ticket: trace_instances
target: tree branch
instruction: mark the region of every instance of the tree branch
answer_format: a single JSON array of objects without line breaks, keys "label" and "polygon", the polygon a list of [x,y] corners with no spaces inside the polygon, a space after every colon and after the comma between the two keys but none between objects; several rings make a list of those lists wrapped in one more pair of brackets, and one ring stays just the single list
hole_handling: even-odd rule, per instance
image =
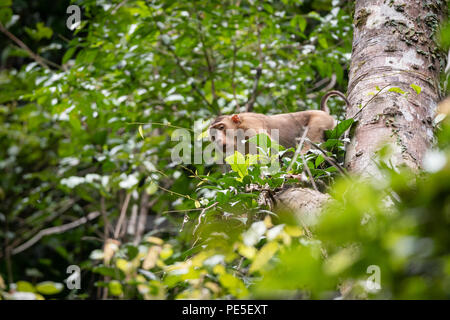
[{"label": "tree branch", "polygon": [[214,68],[212,62],[208,53],[208,49],[206,46],[203,29],[196,8],[194,4],[194,8],[197,18],[197,32],[199,36],[200,41],[202,45],[202,49],[207,65],[208,72],[211,83],[211,90],[213,98],[213,101],[215,101],[217,97],[216,95],[214,77]]},{"label": "tree branch", "polygon": [[307,142],[315,148],[319,150],[323,155],[326,162],[327,162],[334,167],[344,176],[348,178],[349,177],[344,168],[337,163],[333,160],[327,155],[325,150],[324,150],[316,144],[309,140],[310,139],[305,139],[306,143]]},{"label": "tree branch", "polygon": [[114,232],[114,239],[118,239],[118,238],[120,234],[121,228],[125,220],[125,218],[127,210],[131,196],[131,193],[127,193],[126,197],[122,206],[121,212]]},{"label": "tree branch", "polygon": [[45,68],[50,70],[49,64],[50,65],[59,69],[63,69],[58,65],[40,56],[32,51],[24,42],[19,39],[7,29],[4,26],[0,21],[0,31],[4,34],[11,40],[17,44],[17,45],[28,53],[31,58],[35,60],[38,64]]},{"label": "tree branch", "polygon": [[292,168],[293,165],[297,159],[299,154],[300,154],[302,148],[309,128],[306,126],[304,130],[303,134],[295,152],[293,158],[286,171],[289,172]]},{"label": "tree branch", "polygon": [[[176,64],[181,71],[188,80],[190,77],[189,73],[187,71],[183,66],[181,63],[181,60],[177,55],[172,47],[168,44],[167,45],[164,41],[160,41],[168,50],[172,56],[175,60]],[[214,107],[214,104],[211,104],[196,85],[195,83],[192,83],[191,86],[193,89],[200,97],[211,110],[217,112],[220,116],[220,110]],[[161,29],[155,21],[155,18],[153,14],[153,10],[151,10],[152,15],[154,24],[157,29],[159,30],[160,34],[163,34],[163,30],[161,30]]]},{"label": "tree branch", "polygon": [[257,25],[257,30],[258,46],[259,64],[257,68],[256,69],[256,73],[252,90],[252,94],[248,101],[246,105],[246,110],[247,112],[251,112],[252,110],[258,94],[258,85],[262,72],[263,59],[261,45],[261,24],[259,24],[258,20],[256,21]]},{"label": "tree branch", "polygon": [[21,245],[13,249],[12,252],[13,255],[17,254],[27,249],[39,241],[42,237],[53,234],[57,234],[62,233],[75,228],[88,222],[89,221],[94,219],[101,215],[101,212],[95,211],[90,213],[86,216],[74,221],[70,223],[59,226],[47,228],[42,230],[32,238]]},{"label": "tree branch", "polygon": [[233,94],[236,106],[236,113],[239,113],[240,111],[240,106],[238,100],[237,101],[236,88],[235,76],[236,70],[236,57],[237,49],[235,41],[235,38],[233,41],[233,52],[232,71],[232,84]]}]

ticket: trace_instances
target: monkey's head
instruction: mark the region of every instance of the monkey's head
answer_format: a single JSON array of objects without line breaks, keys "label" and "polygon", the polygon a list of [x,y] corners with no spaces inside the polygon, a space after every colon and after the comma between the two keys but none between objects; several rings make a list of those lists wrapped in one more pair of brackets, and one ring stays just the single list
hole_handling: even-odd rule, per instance
[{"label": "monkey's head", "polygon": [[233,152],[237,150],[243,153],[248,153],[248,146],[247,139],[255,135],[260,132],[264,126],[259,118],[255,114],[247,113],[237,114],[221,116],[217,117],[212,123],[209,128],[209,134],[210,138],[218,147],[222,152],[226,153]]},{"label": "monkey's head", "polygon": [[235,150],[236,144],[236,135],[237,131],[242,123],[242,120],[240,116],[235,114],[230,116],[231,115],[220,116],[215,119],[212,123],[209,128],[209,136],[212,142],[216,143],[220,150],[225,152],[228,145],[229,151]]}]

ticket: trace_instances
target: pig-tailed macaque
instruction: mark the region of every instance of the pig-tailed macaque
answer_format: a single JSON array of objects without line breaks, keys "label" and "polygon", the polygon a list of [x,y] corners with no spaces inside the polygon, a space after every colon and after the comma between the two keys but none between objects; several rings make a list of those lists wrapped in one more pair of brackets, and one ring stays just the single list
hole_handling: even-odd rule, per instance
[{"label": "pig-tailed macaque", "polygon": [[[265,133],[278,143],[286,148],[296,147],[298,141],[307,129],[306,136],[312,142],[320,143],[324,141],[324,131],[333,129],[335,125],[335,120],[329,113],[327,102],[328,98],[332,96],[340,96],[349,106],[349,103],[344,94],[338,91],[330,91],[324,95],[321,101],[320,110],[312,110],[274,115],[270,115],[248,112],[230,115],[220,116],[215,119],[210,126],[209,131],[209,135],[212,141],[225,153],[244,150],[240,146],[244,145],[245,154],[249,152],[248,146],[244,140],[260,133]],[[304,144],[303,153],[310,147],[306,144]]]}]

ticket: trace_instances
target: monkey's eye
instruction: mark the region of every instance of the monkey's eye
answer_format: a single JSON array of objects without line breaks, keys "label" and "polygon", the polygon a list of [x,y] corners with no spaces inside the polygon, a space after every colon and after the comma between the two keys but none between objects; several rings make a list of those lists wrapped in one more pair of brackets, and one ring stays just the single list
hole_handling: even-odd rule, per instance
[{"label": "monkey's eye", "polygon": [[223,130],[225,126],[224,125],[220,125],[216,128],[219,130]]}]

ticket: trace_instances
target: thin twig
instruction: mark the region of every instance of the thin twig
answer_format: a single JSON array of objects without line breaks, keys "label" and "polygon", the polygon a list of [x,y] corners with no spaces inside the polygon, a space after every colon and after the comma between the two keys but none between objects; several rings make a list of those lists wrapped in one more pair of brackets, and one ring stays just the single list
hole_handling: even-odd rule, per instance
[{"label": "thin twig", "polygon": [[113,229],[112,228],[107,217],[106,207],[105,202],[105,198],[103,197],[101,197],[100,202],[100,210],[102,215],[104,226],[104,234],[103,238],[105,242],[109,237],[109,231]]},{"label": "thin twig", "polygon": [[57,234],[62,233],[75,228],[88,222],[89,221],[94,219],[101,215],[101,212],[95,211],[90,213],[86,216],[67,224],[59,226],[47,228],[42,230],[36,235],[32,238],[23,244],[13,249],[12,252],[13,255],[17,254],[27,249],[39,241],[42,237],[53,234]]},{"label": "thin twig", "polygon": [[329,82],[323,89],[319,90],[322,91],[326,92],[329,91],[335,86],[337,77],[336,78],[336,74],[333,73],[331,77],[331,79],[325,78],[315,84],[315,86],[307,91],[308,92],[312,92],[307,94],[307,98],[311,99],[315,99],[318,95],[318,93],[314,93],[317,89],[329,80]]},{"label": "thin twig", "polygon": [[195,227],[193,231],[193,234],[195,234],[198,228],[201,223],[201,221],[205,214],[207,210],[208,210],[216,206],[219,202],[216,202],[211,205],[203,209],[199,215],[198,219],[198,223]]},{"label": "thin twig", "polygon": [[333,160],[327,155],[325,150],[324,150],[316,144],[309,140],[310,139],[305,139],[306,143],[307,142],[315,148],[322,152],[323,155],[326,162],[335,167],[343,176],[348,177],[350,176],[346,173],[345,169]]},{"label": "thin twig", "polygon": [[314,179],[305,159],[303,153],[300,154],[300,155],[302,159],[304,171],[305,169],[307,173],[315,190],[318,191],[318,189],[315,183]]},{"label": "thin twig", "polygon": [[[100,200],[100,210],[102,215],[104,226],[103,242],[104,246],[105,246],[109,238],[109,232],[110,228],[112,228],[108,220],[107,215],[105,202],[105,198],[102,196]],[[106,300],[108,293],[108,287],[104,287],[101,289],[102,295],[102,299]],[[109,280],[109,276],[104,276],[104,281],[106,284]]]},{"label": "thin twig", "polygon": [[300,154],[303,147],[304,142],[306,138],[307,133],[309,129],[307,126],[306,126],[300,141],[295,152],[292,160],[290,164],[287,169],[287,172],[289,172],[292,168],[293,165],[297,159],[299,154]]},{"label": "thin twig", "polygon": [[121,7],[129,1],[130,0],[125,0],[123,1],[116,6],[111,12],[111,14],[113,14],[114,15],[120,7]]},{"label": "thin twig", "polygon": [[[370,99],[354,114],[351,118],[355,120],[357,120],[356,118],[369,103],[377,97],[383,90],[389,86],[391,85],[389,84],[382,88]],[[345,131],[344,136],[344,150],[347,150],[347,146],[349,142],[350,138],[349,140],[350,131],[352,126],[351,126]]]},{"label": "thin twig", "polygon": [[150,207],[151,207],[156,203],[158,199],[157,197],[155,198],[151,201],[149,201],[149,194],[144,190],[143,189],[140,204],[139,214],[138,218],[136,234],[134,244],[136,245],[140,242],[145,231],[145,229],[147,222],[148,211]]},{"label": "thin twig", "polygon": [[3,33],[10,39],[17,44],[17,45],[28,53],[30,57],[43,67],[50,70],[49,64],[50,65],[54,67],[61,69],[61,66],[58,65],[50,61],[45,59],[32,51],[27,45],[13,34],[0,22],[0,31]]},{"label": "thin twig", "polygon": [[240,111],[240,106],[237,98],[236,91],[235,72],[236,74],[236,57],[237,49],[235,41],[235,39],[233,39],[233,52],[232,71],[232,84],[233,94],[236,106],[236,113],[239,113]]},{"label": "thin twig", "polygon": [[359,109],[361,110],[359,110],[351,117],[349,117],[355,119],[355,117],[360,113],[361,113],[364,108],[374,99],[386,88],[392,84],[389,84],[385,86],[381,89],[370,99],[365,103],[366,104]]},{"label": "thin twig", "polygon": [[204,209],[202,208],[197,208],[193,209],[187,209],[177,210],[173,210],[163,211],[162,214],[173,213],[181,213],[185,212],[200,211]]},{"label": "thin twig", "polygon": [[153,122],[128,122],[125,124],[130,125],[156,125],[165,126],[170,128],[181,129],[185,129],[194,132],[194,130],[186,127],[184,127],[173,125],[169,123]]},{"label": "thin twig", "polygon": [[[208,52],[208,48],[206,47],[206,43],[202,26],[194,1],[194,8],[197,18],[197,31],[200,41],[202,45],[202,49],[207,65],[208,72],[211,83],[211,89],[213,100],[214,102],[217,98],[215,89],[214,74],[214,68],[210,57]],[[213,56],[213,54],[210,55]]]},{"label": "thin twig", "polygon": [[[237,98],[236,89],[235,74],[236,76],[236,58],[238,47],[237,49],[236,42],[236,37],[233,37],[233,52],[232,71],[232,84],[233,94],[236,106],[236,113],[240,113],[240,106]],[[241,6],[240,5],[240,0],[238,0],[235,5],[237,7]],[[237,15],[236,10],[232,10],[233,14],[233,15]]]},{"label": "thin twig", "polygon": [[[187,79],[191,78],[191,77],[187,71],[183,66],[181,62],[181,60],[177,55],[172,47],[168,44],[167,45],[164,41],[160,41],[167,49],[175,60],[176,63],[178,67]],[[220,114],[220,110],[216,110],[216,109],[213,104],[210,103],[203,94],[200,90],[195,84],[196,83],[192,83],[191,86],[194,90],[201,98],[210,109],[217,112],[219,114]],[[155,21],[155,17],[154,16],[153,11],[150,7],[153,20],[155,27],[159,30],[160,34],[163,34],[163,30],[160,27]]]},{"label": "thin twig", "polygon": [[4,252],[6,264],[7,279],[8,283],[9,284],[13,283],[13,274],[12,270],[11,253],[12,253],[10,244],[9,243],[9,236],[8,238],[9,232],[9,222],[8,213],[6,213],[5,216],[5,228],[4,233],[5,231],[4,244],[5,245]]},{"label": "thin twig", "polygon": [[258,20],[256,21],[257,27],[258,49],[259,60],[259,64],[257,68],[256,69],[256,73],[252,90],[252,93],[247,103],[246,104],[246,110],[247,112],[251,112],[252,110],[258,94],[258,85],[260,78],[262,74],[263,59],[261,45],[261,25]]},{"label": "thin twig", "polygon": [[43,222],[28,232],[21,230],[16,230],[17,234],[22,234],[22,237],[17,237],[11,244],[12,248],[18,246],[23,240],[24,242],[24,238],[29,238],[30,235],[34,235],[38,233],[45,225],[53,221],[60,216],[65,212],[71,208],[73,207],[73,205],[76,201],[72,199],[71,199],[64,202],[59,210],[54,210],[54,208],[50,208],[50,212],[54,212],[48,216]]},{"label": "thin twig", "polygon": [[121,227],[124,222],[127,210],[131,196],[131,193],[127,193],[126,197],[122,206],[122,207],[119,219],[115,229],[114,235],[114,239],[118,239],[119,235],[120,235]]}]

